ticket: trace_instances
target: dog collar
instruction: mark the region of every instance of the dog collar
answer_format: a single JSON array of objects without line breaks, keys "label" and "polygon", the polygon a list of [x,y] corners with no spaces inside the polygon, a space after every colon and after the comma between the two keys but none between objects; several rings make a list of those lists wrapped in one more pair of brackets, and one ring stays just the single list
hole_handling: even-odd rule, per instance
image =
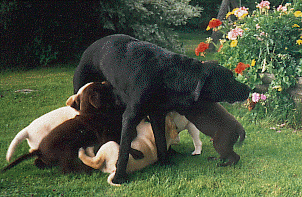
[{"label": "dog collar", "polygon": [[201,89],[201,82],[199,79],[196,87],[193,93],[195,103],[197,101],[200,95]]}]

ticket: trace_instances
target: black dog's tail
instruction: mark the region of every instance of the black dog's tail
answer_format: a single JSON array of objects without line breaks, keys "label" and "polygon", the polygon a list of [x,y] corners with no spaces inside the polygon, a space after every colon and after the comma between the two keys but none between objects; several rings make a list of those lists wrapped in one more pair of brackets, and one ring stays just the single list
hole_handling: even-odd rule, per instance
[{"label": "black dog's tail", "polygon": [[3,173],[8,170],[12,168],[16,165],[20,163],[25,160],[26,160],[35,156],[39,156],[40,155],[40,151],[38,150],[34,150],[33,152],[23,155],[18,158],[7,166],[1,170],[1,173]]}]

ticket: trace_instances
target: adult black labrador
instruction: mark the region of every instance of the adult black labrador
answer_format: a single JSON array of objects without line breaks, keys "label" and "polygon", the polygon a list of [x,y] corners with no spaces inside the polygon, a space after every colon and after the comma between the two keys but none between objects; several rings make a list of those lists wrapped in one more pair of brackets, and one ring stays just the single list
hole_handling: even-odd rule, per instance
[{"label": "adult black labrador", "polygon": [[232,103],[236,101],[242,101],[248,98],[250,88],[243,84],[235,80],[231,71],[221,66],[214,62],[208,62],[202,63],[196,59],[187,57],[167,50],[151,43],[138,40],[127,35],[118,34],[105,37],[95,42],[86,49],[76,70],[74,76],[74,91],[77,92],[80,87],[89,82],[98,81],[109,81],[116,90],[116,94],[120,97],[126,108],[123,114],[120,148],[116,174],[113,180],[114,183],[121,183],[125,182],[126,176],[126,168],[131,142],[136,134],[135,128],[144,117],[149,115],[156,142],[159,161],[166,162],[167,153],[165,137],[165,117],[166,113],[173,110],[185,115],[194,111],[202,110],[205,101],[216,102],[224,101]]}]

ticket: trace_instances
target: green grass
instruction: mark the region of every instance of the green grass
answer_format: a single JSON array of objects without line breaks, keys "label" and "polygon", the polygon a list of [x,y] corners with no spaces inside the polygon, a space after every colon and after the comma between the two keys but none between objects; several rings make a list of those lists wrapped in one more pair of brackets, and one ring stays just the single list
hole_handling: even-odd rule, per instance
[{"label": "green grass", "polygon": [[180,32],[178,33],[180,38],[179,41],[182,45],[184,49],[185,55],[189,56],[190,57],[196,58],[202,61],[215,59],[215,57],[214,53],[210,52],[206,52],[206,57],[197,57],[195,54],[195,49],[198,45],[201,42],[205,42],[206,38],[210,37],[212,35],[208,33],[210,32],[206,32],[208,34],[205,34],[205,32],[199,32],[189,33],[182,33]]},{"label": "green grass", "polygon": [[[91,175],[83,174],[73,174],[65,175],[61,174],[58,168],[40,170],[33,166],[33,159],[24,162],[3,174],[0,174],[0,196],[123,196],[233,196],[302,196],[302,159],[300,155],[302,147],[302,132],[287,128],[281,128],[281,133],[269,127],[277,127],[275,123],[264,120],[253,123],[247,116],[247,109],[237,104],[233,105],[223,104],[245,126],[247,137],[241,147],[235,146],[235,150],[242,158],[235,167],[216,167],[218,161],[207,161],[207,157],[218,156],[213,147],[209,137],[201,134],[201,139],[203,143],[203,152],[201,156],[189,156],[194,147],[191,139],[187,132],[182,132],[180,145],[172,147],[181,154],[172,157],[172,166],[153,165],[146,168],[129,176],[130,182],[119,187],[112,187],[107,184],[107,175],[97,171]],[[12,139],[19,131],[41,115],[64,105],[67,98],[73,93],[72,80],[75,64],[74,67],[46,68],[22,72],[4,72],[0,73],[0,122],[0,169],[8,164],[5,159],[6,151]],[[14,158],[28,152],[29,148],[25,140],[18,149]],[[26,88],[36,91],[27,94],[14,92]],[[190,40],[189,36],[183,40]]]}]

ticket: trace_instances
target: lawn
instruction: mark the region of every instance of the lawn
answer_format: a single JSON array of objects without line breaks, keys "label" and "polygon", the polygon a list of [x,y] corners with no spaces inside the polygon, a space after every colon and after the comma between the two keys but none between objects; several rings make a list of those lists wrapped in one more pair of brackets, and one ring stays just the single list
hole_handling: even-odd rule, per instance
[{"label": "lawn", "polygon": [[[302,135],[301,131],[278,126],[272,120],[263,120],[255,122],[249,120],[248,110],[242,104],[223,104],[246,128],[247,137],[242,146],[235,146],[235,150],[242,158],[236,166],[228,167],[217,167],[218,161],[207,161],[207,157],[218,156],[213,147],[209,137],[201,134],[201,139],[203,143],[203,153],[199,156],[189,156],[194,149],[192,140],[186,131],[181,133],[181,141],[179,145],[173,147],[179,154],[172,157],[172,165],[167,166],[153,165],[146,168],[129,176],[130,182],[119,187],[112,187],[107,184],[107,175],[96,171],[90,175],[84,174],[75,174],[63,175],[58,168],[39,170],[33,164],[33,159],[24,162],[3,174],[0,174],[0,196],[110,196],[218,196],[302,196],[302,159],[300,155],[302,147],[301,139]],[[75,65],[56,68],[44,68],[22,72],[10,71],[0,73],[0,169],[8,164],[5,159],[6,151],[11,141],[15,135],[32,121],[45,113],[64,105],[67,98],[73,93],[72,80]],[[190,53],[199,42],[199,34],[182,35],[183,41]],[[24,141],[18,149],[14,158],[28,152],[28,144]],[[25,93],[16,91],[28,88],[35,91]],[[275,126],[275,130],[270,128]]]}]

